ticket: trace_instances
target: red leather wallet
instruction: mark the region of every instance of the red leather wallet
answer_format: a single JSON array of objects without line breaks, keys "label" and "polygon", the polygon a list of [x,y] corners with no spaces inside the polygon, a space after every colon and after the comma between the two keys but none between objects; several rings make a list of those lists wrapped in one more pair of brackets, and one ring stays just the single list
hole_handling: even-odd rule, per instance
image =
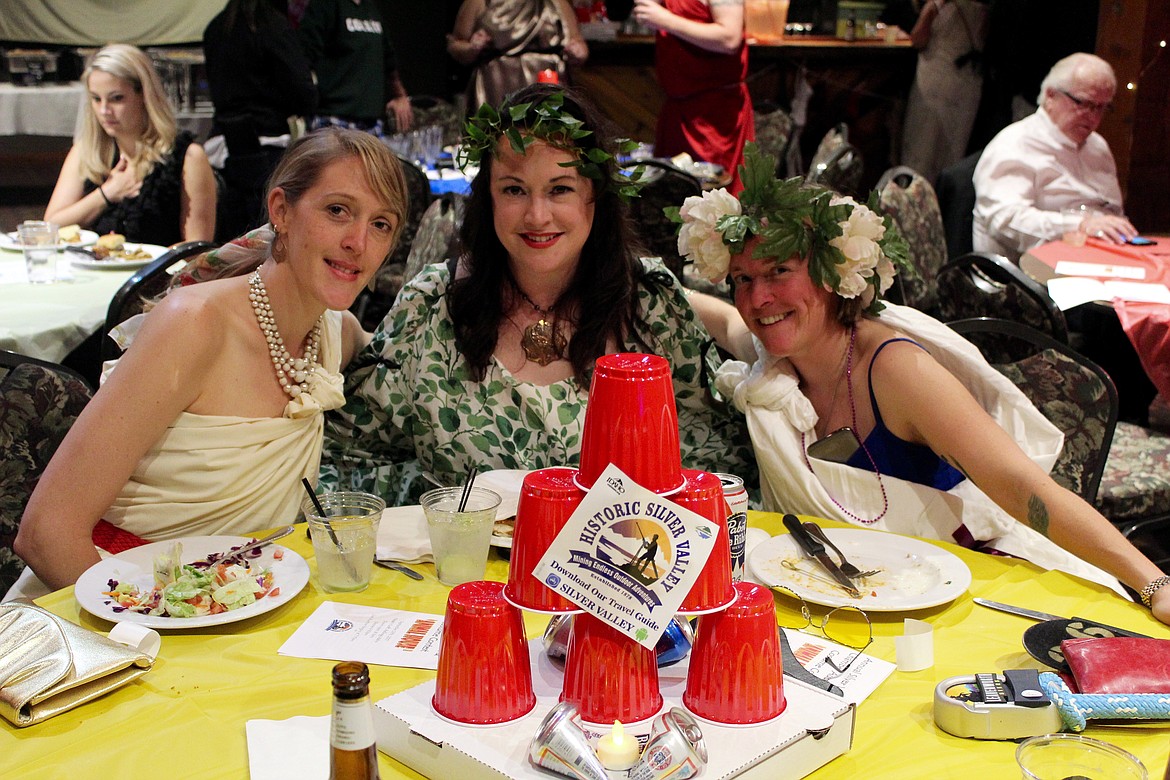
[{"label": "red leather wallet", "polygon": [[1170,693],[1170,640],[1126,637],[1071,639],[1061,641],[1061,648],[1080,693]]}]

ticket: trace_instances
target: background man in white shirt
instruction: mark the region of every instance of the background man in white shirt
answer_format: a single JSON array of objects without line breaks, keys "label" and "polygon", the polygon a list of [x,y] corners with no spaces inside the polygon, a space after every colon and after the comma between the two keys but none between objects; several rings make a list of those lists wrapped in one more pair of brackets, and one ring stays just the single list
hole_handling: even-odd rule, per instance
[{"label": "background man in white shirt", "polygon": [[[1088,235],[1121,243],[1138,234],[1124,214],[1114,159],[1105,140],[1095,132],[1105,112],[1110,109],[1117,83],[1111,65],[1095,55],[1077,52],[1055,63],[1042,84],[1036,113],[1006,127],[986,146],[973,175],[977,198],[974,214],[973,239],[974,250],[1000,253],[1015,261],[1029,248],[1079,228]],[[1082,213],[1061,212],[1083,206]]]}]

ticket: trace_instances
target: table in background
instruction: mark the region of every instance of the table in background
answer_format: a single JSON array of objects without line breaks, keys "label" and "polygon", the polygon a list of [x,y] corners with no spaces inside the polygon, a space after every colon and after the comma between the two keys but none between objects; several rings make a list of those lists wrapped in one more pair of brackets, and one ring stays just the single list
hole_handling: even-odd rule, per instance
[{"label": "table in background", "polygon": [[[1150,246],[1119,245],[1089,237],[1084,246],[1076,247],[1062,241],[1050,242],[1031,249],[1021,257],[1020,266],[1025,273],[1043,284],[1056,275],[1056,265],[1063,261],[1142,268],[1146,272],[1142,282],[1170,285],[1170,238],[1162,237]],[[1170,305],[1144,302],[1124,302],[1117,316],[1147,375],[1164,398],[1170,398]],[[1108,358],[1085,351],[1088,356],[1100,363],[1113,374]]]},{"label": "table in background", "polygon": [[0,249],[0,348],[48,361],[58,363],[103,325],[112,297],[137,269],[92,270],[73,268],[74,280],[45,284],[1,281],[17,273],[23,273],[24,261],[22,252]]},{"label": "table in background", "polygon": [[[326,716],[331,708],[330,661],[278,656],[277,650],[325,599],[441,615],[449,589],[436,581],[432,564],[414,566],[426,576],[420,583],[376,566],[370,588],[360,594],[324,594],[317,584],[315,564],[309,564],[313,574],[307,587],[294,599],[272,612],[222,627],[163,632],[162,649],[153,669],[145,676],[96,701],[25,730],[0,725],[0,768],[6,776],[38,778],[137,777],[164,765],[167,778],[248,778],[245,724],[250,718],[283,719],[298,715]],[[974,605],[970,597],[979,596],[1068,616],[1078,615],[1168,639],[1170,629],[1155,622],[1146,609],[1122,600],[1106,589],[1057,572],[1045,572],[1023,561],[985,555],[937,542],[963,559],[974,574],[970,592],[947,605],[906,613],[871,613],[876,639],[867,652],[892,662],[895,658],[894,637],[903,633],[903,617],[913,616],[934,626],[935,666],[917,673],[894,673],[858,708],[852,749],[809,776],[821,780],[864,778],[1017,778],[1015,743],[968,740],[947,735],[932,724],[932,700],[935,683],[947,677],[1039,665],[1023,651],[1020,637],[1031,621]],[[1091,727],[1087,733],[1135,753],[1158,778],[1166,765],[1170,736],[1165,729]],[[371,694],[376,701],[434,678],[432,671],[376,666],[371,668]],[[39,600],[43,607],[94,630],[108,632],[110,624],[82,612],[69,587]],[[383,780],[421,776],[381,752],[378,761]],[[748,523],[774,534],[783,532],[779,514],[751,512]],[[508,564],[493,553],[486,572],[489,580],[506,581]],[[547,616],[524,613],[529,637],[541,635]],[[286,545],[310,560],[311,546],[300,531]]]},{"label": "table in background", "polygon": [[33,87],[25,87],[7,83],[0,83],[0,135],[32,135],[73,137],[77,122],[77,118],[85,96],[85,91],[80,82],[71,82],[64,84],[44,84]]}]

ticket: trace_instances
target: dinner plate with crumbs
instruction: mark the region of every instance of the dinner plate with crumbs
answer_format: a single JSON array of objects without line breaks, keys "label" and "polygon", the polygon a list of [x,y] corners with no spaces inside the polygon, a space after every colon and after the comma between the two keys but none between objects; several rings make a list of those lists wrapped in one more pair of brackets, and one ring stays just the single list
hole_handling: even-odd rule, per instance
[{"label": "dinner plate with crumbs", "polygon": [[152,616],[121,608],[107,592],[111,590],[111,583],[131,583],[145,593],[154,587],[154,560],[161,554],[167,554],[175,542],[181,543],[182,549],[180,560],[185,563],[203,560],[213,553],[224,553],[253,541],[254,537],[228,536],[196,536],[160,541],[130,549],[99,561],[84,572],[75,583],[75,597],[82,608],[94,616],[112,622],[131,622],[162,630],[179,630],[229,624],[267,613],[292,600],[306,585],[309,579],[309,566],[302,556],[287,548],[272,544],[261,549],[257,557],[248,556],[247,560],[254,573],[269,569],[273,574],[270,591],[251,604],[219,613],[190,617]]},{"label": "dinner plate with crumbs", "polygon": [[[98,234],[93,231],[82,229],[78,231],[78,241],[64,241],[59,239],[57,244],[52,248],[62,250],[72,247],[87,247],[93,245],[97,240]],[[17,231],[0,233],[0,249],[12,251],[21,251],[22,247]]]},{"label": "dinner plate with crumbs", "polygon": [[122,249],[110,253],[107,257],[99,259],[80,253],[67,253],[72,267],[93,270],[127,270],[142,267],[152,262],[167,251],[167,247],[151,244],[145,244],[125,243]]},{"label": "dinner plate with crumbs", "polygon": [[[936,545],[914,538],[881,531],[853,528],[825,528],[824,532],[850,562],[863,571],[878,570],[876,574],[856,580],[861,599],[852,599],[814,559],[806,557],[789,534],[772,537],[753,548],[748,557],[748,565],[758,581],[771,587],[787,587],[810,603],[828,606],[855,606],[867,611],[882,612],[908,611],[946,604],[966,592],[972,581],[970,570],[960,558]],[[828,550],[830,557],[837,560],[832,551]]]}]

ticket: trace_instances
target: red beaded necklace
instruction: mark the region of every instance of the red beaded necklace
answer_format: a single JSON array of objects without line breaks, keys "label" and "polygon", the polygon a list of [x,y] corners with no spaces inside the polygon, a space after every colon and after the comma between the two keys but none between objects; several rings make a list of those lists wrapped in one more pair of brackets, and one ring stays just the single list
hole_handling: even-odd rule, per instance
[{"label": "red beaded necklace", "polygon": [[[889,502],[880,471],[861,437],[857,438],[862,450],[869,461],[877,478],[883,501],[883,508],[880,514],[872,519],[864,519],[851,512],[833,497],[829,496],[834,505],[852,519],[863,524],[873,524],[882,519],[888,510]],[[850,338],[846,359],[846,372],[847,390],[851,414],[851,421],[854,432],[857,433],[857,419],[852,380],[853,356],[856,338],[856,325],[852,325],[851,329]],[[801,453],[809,471],[815,474],[808,457],[805,445],[805,434],[802,430],[801,437]]]}]

